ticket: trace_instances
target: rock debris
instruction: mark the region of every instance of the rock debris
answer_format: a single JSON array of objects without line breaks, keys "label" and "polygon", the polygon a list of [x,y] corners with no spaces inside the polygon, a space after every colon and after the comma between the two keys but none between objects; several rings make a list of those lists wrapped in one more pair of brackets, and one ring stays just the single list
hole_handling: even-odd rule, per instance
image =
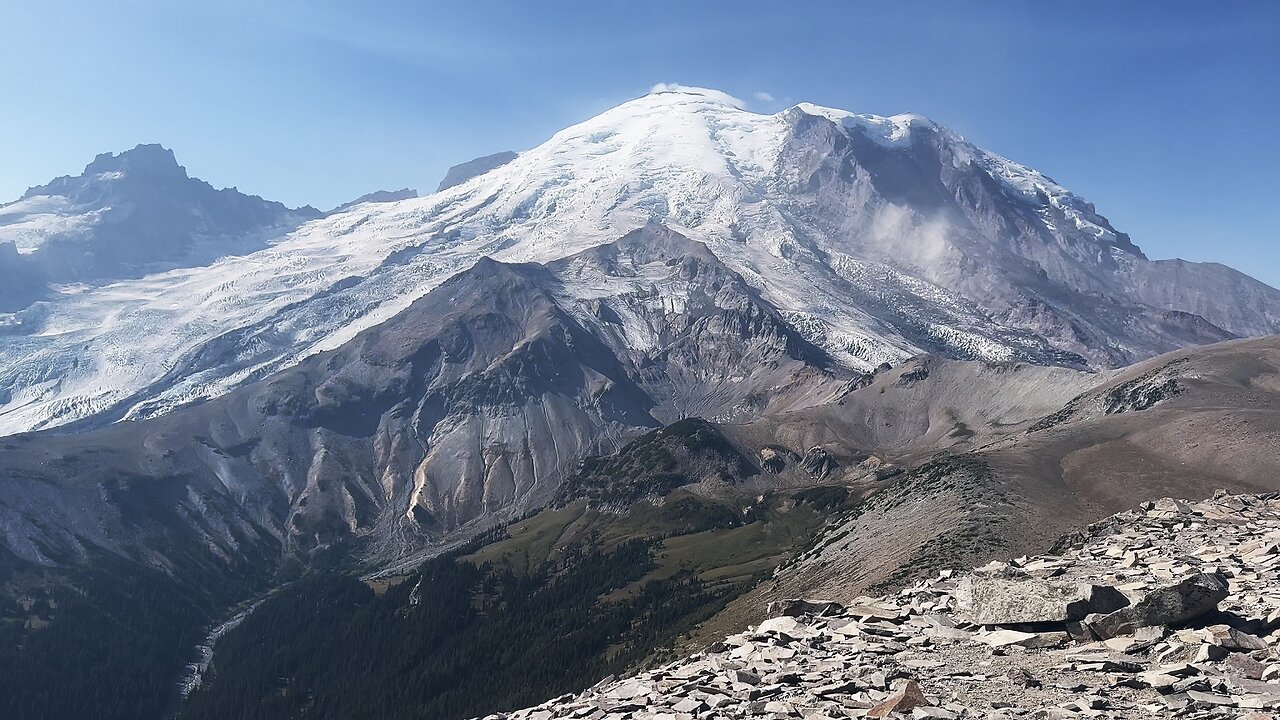
[{"label": "rock debris", "polygon": [[490,716],[487,720],[692,720],[706,718],[937,718],[1235,718],[1268,720],[1280,710],[1280,497],[1219,495],[1204,501],[1159,500],[1094,525],[1079,536],[1075,550],[994,563],[960,575],[949,570],[888,597],[863,598],[847,606],[816,600],[789,600],[770,607],[777,616],[681,661],[619,680],[610,678],[579,694],[560,697],[533,708]]}]

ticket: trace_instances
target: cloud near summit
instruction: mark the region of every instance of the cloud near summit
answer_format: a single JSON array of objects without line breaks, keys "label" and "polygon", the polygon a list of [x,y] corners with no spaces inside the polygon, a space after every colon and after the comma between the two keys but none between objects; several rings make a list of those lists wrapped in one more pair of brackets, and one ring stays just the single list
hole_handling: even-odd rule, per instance
[{"label": "cloud near summit", "polygon": [[654,85],[650,88],[649,93],[674,92],[687,92],[720,98],[740,108],[745,108],[747,103],[741,99],[718,90],[680,84],[663,82]]}]

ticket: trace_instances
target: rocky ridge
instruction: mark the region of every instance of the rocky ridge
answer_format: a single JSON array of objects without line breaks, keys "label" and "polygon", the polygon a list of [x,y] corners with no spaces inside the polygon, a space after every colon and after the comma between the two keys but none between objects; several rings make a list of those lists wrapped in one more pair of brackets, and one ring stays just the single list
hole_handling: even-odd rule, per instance
[{"label": "rocky ridge", "polygon": [[1274,718],[1280,704],[1280,495],[1218,495],[1201,503],[1166,499],[1106,519],[1060,544],[1060,553],[993,563],[964,574],[947,571],[886,597],[862,598],[849,606],[805,599],[776,603],[773,617],[684,660],[619,680],[609,679],[584,692],[487,720],[550,720],[554,718],[657,720],[758,717],[815,719],[875,717],[952,718]]}]

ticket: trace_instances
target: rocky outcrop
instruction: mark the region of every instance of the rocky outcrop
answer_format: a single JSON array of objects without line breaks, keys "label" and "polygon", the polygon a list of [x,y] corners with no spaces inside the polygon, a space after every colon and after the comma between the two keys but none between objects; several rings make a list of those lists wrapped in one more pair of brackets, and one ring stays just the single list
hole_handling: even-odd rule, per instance
[{"label": "rocky outcrop", "polygon": [[[491,718],[550,720],[565,717],[613,720],[774,717],[779,718],[1130,718],[1177,717],[1267,720],[1280,706],[1280,496],[1220,496],[1204,502],[1167,501],[1125,513],[1090,528],[1071,552],[993,563],[959,577],[949,570],[894,594],[835,607],[819,600],[794,601],[773,607],[781,614],[685,660],[618,681],[608,680],[579,695],[558,698],[541,706]],[[1104,607],[1122,593],[1134,602],[1114,612],[1170,624],[1114,628],[1128,632],[1103,641],[1071,635],[1068,619],[1096,600]],[[1013,603],[1009,594],[1021,591],[1032,597]]]},{"label": "rocky outcrop", "polygon": [[818,445],[807,450],[800,462],[804,470],[816,478],[825,479],[838,471],[840,467],[839,462],[826,450]]},{"label": "rocky outcrop", "polygon": [[512,151],[504,151],[484,156],[450,167],[436,189],[436,192],[441,192],[509,163],[517,157],[517,153]]}]

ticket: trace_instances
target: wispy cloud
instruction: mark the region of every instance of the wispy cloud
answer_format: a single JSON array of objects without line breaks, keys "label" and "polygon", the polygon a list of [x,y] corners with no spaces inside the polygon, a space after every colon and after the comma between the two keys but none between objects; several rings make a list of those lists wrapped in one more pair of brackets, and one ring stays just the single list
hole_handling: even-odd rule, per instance
[{"label": "wispy cloud", "polygon": [[763,91],[756,91],[752,97],[757,101],[767,103],[771,103],[775,102],[775,98],[770,93]]},{"label": "wispy cloud", "polygon": [[653,85],[650,89],[650,93],[679,92],[702,95],[728,103],[743,109],[747,105],[740,99],[726,93],[713,89],[684,85],[677,83],[668,83],[664,82]]}]

